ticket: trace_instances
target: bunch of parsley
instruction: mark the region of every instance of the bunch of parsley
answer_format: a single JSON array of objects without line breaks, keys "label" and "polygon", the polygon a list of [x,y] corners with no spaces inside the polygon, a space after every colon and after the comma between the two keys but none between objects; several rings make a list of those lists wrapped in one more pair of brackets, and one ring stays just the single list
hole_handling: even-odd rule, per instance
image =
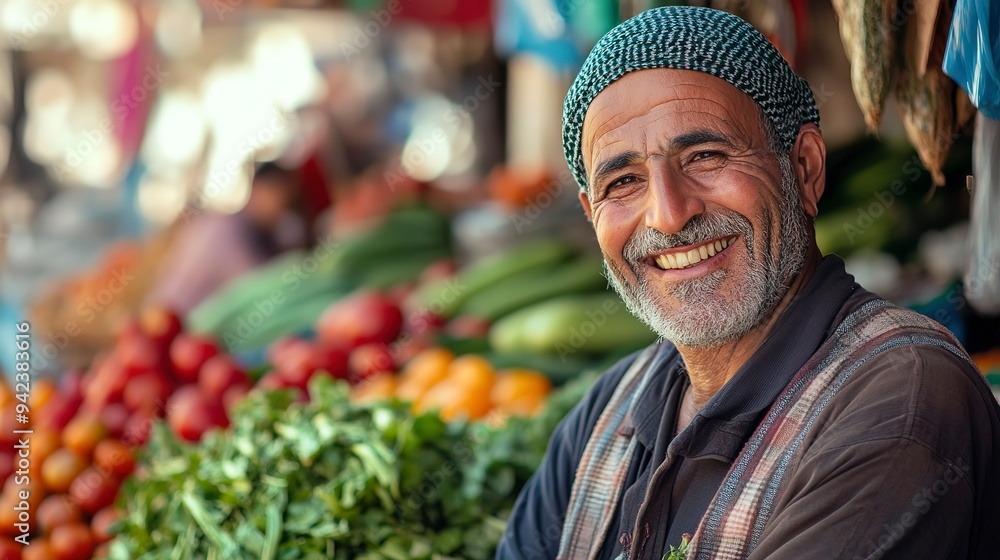
[{"label": "bunch of parsley", "polygon": [[321,375],[311,381],[309,403],[294,403],[294,395],[286,391],[254,392],[234,411],[230,430],[210,434],[198,445],[181,444],[164,425],[157,425],[143,456],[144,472],[126,484],[127,513],[111,546],[111,559],[124,560],[349,559],[491,559],[517,493],[540,462],[551,432],[594,379],[587,376],[556,394],[540,418],[510,419],[500,428],[484,423],[445,423],[434,414],[413,415],[407,403],[352,404],[347,386]]}]

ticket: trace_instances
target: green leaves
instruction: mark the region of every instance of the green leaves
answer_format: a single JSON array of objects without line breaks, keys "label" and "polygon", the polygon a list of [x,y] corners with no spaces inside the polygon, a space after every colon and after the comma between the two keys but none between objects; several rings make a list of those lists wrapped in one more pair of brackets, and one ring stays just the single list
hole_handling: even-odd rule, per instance
[{"label": "green leaves", "polygon": [[678,546],[671,545],[668,553],[664,554],[662,560],[686,560],[690,552],[690,542],[692,537],[690,534],[684,533],[681,542]]},{"label": "green leaves", "polygon": [[482,424],[446,423],[431,413],[414,417],[407,403],[351,404],[347,385],[324,376],[311,380],[309,404],[296,402],[292,392],[253,392],[233,413],[230,431],[211,433],[197,446],[181,444],[165,426],[157,425],[144,454],[145,476],[127,482],[127,515],[110,553],[115,560],[167,560],[195,558],[298,560],[337,558],[472,560],[492,558],[517,493],[538,466],[552,430],[593,381],[566,387],[575,393],[552,399],[554,405],[537,419],[510,419],[505,428],[491,428]]}]

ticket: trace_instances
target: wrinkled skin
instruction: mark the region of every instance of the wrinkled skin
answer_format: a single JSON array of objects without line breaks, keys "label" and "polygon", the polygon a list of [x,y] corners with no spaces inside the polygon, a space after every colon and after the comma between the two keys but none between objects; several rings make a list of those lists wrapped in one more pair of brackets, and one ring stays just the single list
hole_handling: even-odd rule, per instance
[{"label": "wrinkled skin", "polygon": [[[584,122],[582,150],[590,192],[580,194],[587,217],[592,221],[612,281],[637,315],[679,347],[693,384],[685,404],[694,411],[718,391],[761,344],[776,319],[812,273],[820,259],[811,223],[824,187],[825,146],[816,125],[804,125],[791,151],[786,154],[772,146],[762,112],[751,98],[723,80],[695,71],[656,69],[630,73],[601,92],[590,105]],[[685,269],[665,269],[656,257],[682,253],[709,242],[725,240],[733,243],[714,256]]]}]

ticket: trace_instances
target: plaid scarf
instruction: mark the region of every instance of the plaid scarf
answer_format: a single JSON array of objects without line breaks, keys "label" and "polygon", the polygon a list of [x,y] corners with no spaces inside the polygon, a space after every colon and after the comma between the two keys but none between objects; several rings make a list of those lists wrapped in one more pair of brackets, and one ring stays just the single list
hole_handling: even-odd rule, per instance
[{"label": "plaid scarf", "polygon": [[[805,450],[803,444],[816,420],[839,390],[864,363],[883,352],[902,346],[925,345],[942,347],[974,366],[961,346],[947,330],[929,319],[911,311],[898,308],[881,299],[874,299],[847,316],[780,394],[737,458],[704,516],[692,541],[688,558],[700,560],[736,560],[748,557],[757,545],[789,474],[794,472]],[[596,558],[608,530],[608,525],[616,507],[636,444],[635,439],[616,436],[632,404],[632,396],[644,387],[654,373],[646,369],[653,354],[647,349],[626,373],[597,423],[583,454],[571,494],[558,559],[579,560]],[[618,558],[627,559],[631,551],[627,550]],[[667,460],[677,455],[668,451]]]}]

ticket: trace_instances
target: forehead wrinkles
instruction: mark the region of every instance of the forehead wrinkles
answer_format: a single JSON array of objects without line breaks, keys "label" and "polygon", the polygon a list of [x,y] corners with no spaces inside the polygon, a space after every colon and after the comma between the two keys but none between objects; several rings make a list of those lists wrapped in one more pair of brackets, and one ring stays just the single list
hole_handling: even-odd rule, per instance
[{"label": "forehead wrinkles", "polygon": [[[615,83],[599,94],[588,109],[584,120],[581,149],[588,174],[593,170],[594,158],[619,142],[639,139],[641,145],[629,146],[638,151],[645,146],[649,136],[645,128],[661,120],[669,120],[679,132],[682,127],[715,128],[728,133],[736,140],[743,139],[749,146],[756,143],[753,139],[761,134],[759,123],[760,109],[747,95],[719,79],[707,75],[687,78],[710,80],[712,85],[688,82],[674,83],[663,75],[653,79],[630,80],[631,75]],[[657,138],[658,144],[670,138]],[[651,133],[662,134],[662,130]]]}]

